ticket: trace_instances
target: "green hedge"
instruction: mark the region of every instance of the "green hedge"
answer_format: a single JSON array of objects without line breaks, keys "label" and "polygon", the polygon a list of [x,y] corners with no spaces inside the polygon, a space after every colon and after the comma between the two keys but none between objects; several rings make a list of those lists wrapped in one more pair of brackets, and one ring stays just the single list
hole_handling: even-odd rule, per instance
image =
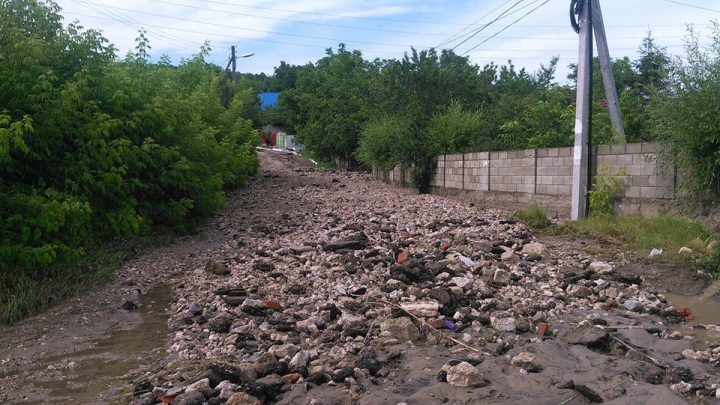
[{"label": "green hedge", "polygon": [[141,32],[136,52],[118,60],[115,48],[97,31],[74,24],[62,26],[59,6],[51,2],[24,0],[0,0],[0,111],[0,318],[3,322],[3,310],[12,307],[15,314],[25,313],[14,300],[35,283],[58,279],[57,269],[77,264],[87,245],[115,237],[148,233],[158,226],[186,230],[225,204],[225,188],[241,186],[259,167],[254,151],[260,137],[247,113],[254,94],[223,78],[224,72],[217,66],[203,61],[210,49],[206,44],[198,54],[173,67],[164,57],[158,64],[148,62],[148,41]]}]

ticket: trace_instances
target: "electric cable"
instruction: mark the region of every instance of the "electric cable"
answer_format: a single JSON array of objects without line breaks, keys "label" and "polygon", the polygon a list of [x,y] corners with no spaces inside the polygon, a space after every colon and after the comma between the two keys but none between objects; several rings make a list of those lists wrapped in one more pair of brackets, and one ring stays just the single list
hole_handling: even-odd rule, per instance
[{"label": "electric cable", "polygon": [[519,18],[502,29],[495,34],[488,38],[483,41],[472,48],[466,51],[462,54],[463,56],[467,54],[496,36],[498,34],[504,31],[509,28],[535,11],[549,2],[551,0],[545,0],[544,2]]},{"label": "electric cable", "polygon": [[[134,29],[141,29],[146,25],[118,11],[113,10],[105,4],[99,4],[91,2],[79,2],[75,0],[70,0],[90,10],[101,14],[109,18],[106,19],[115,21]],[[162,31],[146,30],[156,36],[158,40],[177,47],[188,50],[196,50],[198,45],[191,41],[178,37],[173,38],[169,35],[161,32]],[[104,5],[109,10],[102,10]],[[118,18],[119,15],[127,19]],[[132,24],[139,24],[139,27]]]},{"label": "electric cable", "polygon": [[468,37],[464,40],[450,49],[453,51],[466,42],[488,27],[495,22],[499,20],[506,14],[519,4],[525,0],[519,0],[493,20],[485,24],[481,27],[474,31],[473,34]]},{"label": "electric cable", "polygon": [[470,24],[466,27],[454,34],[449,38],[445,40],[436,46],[436,48],[439,48],[446,44],[447,44],[460,37],[465,35],[461,35],[465,31],[499,9],[504,6],[511,2],[513,0],[508,0],[495,8]]},{"label": "electric cable", "polygon": [[718,13],[720,13],[720,10],[716,10],[708,8],[690,4],[677,1],[673,0],[662,0],[667,2],[685,6],[703,10]]}]

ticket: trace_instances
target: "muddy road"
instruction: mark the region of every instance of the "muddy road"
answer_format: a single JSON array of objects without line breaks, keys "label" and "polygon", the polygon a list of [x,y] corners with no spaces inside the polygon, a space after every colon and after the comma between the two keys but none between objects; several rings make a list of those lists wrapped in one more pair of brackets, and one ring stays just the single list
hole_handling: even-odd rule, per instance
[{"label": "muddy road", "polygon": [[482,210],[465,202],[414,193],[371,181],[368,175],[322,171],[295,154],[260,150],[261,169],[245,188],[228,193],[228,205],[194,234],[179,238],[170,246],[150,251],[123,265],[113,283],[60,304],[45,313],[0,330],[0,403],[107,404],[225,404],[398,404],[472,404],[537,403],[541,404],[632,403],[664,404],[715,403],[720,382],[719,319],[690,320],[678,307],[704,307],[703,301],[683,300],[682,294],[699,294],[710,280],[691,269],[671,269],[588,253],[585,242],[533,237],[531,230],[498,210]]}]

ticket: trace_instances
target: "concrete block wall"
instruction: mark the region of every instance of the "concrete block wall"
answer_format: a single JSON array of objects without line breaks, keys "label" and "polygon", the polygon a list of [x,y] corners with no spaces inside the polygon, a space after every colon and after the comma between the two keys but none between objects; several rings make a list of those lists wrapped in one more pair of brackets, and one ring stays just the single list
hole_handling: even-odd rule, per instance
[{"label": "concrete block wall", "polygon": [[536,161],[536,150],[519,150],[514,151],[490,152],[489,163],[489,173],[490,191],[531,193],[535,193]]},{"label": "concrete block wall", "polygon": [[537,149],[538,162],[536,182],[536,193],[540,194],[555,195],[570,195],[572,189],[573,161],[572,152],[573,148],[569,147],[562,148]]},{"label": "concrete block wall", "polygon": [[674,198],[675,180],[674,170],[670,169],[661,170],[656,163],[657,154],[660,145],[656,143],[636,143],[621,145],[604,145],[595,147],[592,171],[597,174],[597,169],[604,164],[608,165],[609,173],[616,173],[622,168],[625,172],[622,196],[629,198],[658,199],[656,198],[670,199]]},{"label": "concrete block wall", "polygon": [[[570,196],[572,189],[573,161],[573,147],[487,152],[442,155],[437,158],[437,166],[431,179],[431,186],[436,189],[453,189],[474,192],[522,193],[543,196]],[[617,173],[622,167],[625,172],[622,194],[623,198],[656,199],[673,199],[675,184],[675,173],[671,170],[662,171],[655,161],[660,145],[656,143],[637,143],[635,144],[607,145],[593,147],[591,153],[591,170],[594,175],[599,167],[607,163],[610,174]],[[378,174],[376,178],[400,185],[411,185],[407,178],[403,184],[401,170],[397,167],[392,171],[382,176]]]}]

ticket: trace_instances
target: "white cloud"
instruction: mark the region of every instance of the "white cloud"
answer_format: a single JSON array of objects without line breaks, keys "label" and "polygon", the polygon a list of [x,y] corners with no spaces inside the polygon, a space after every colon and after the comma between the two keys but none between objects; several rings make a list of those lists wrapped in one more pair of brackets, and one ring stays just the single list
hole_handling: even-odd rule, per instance
[{"label": "white cloud", "polygon": [[[228,59],[230,45],[237,45],[240,53],[252,52],[256,55],[239,63],[238,70],[271,73],[281,60],[293,64],[301,64],[321,58],[328,47],[334,48],[343,40],[350,49],[360,49],[367,59],[400,57],[413,46],[419,49],[436,46],[506,1],[439,0],[430,2],[411,0],[347,0],[327,1],[313,0],[243,1],[242,6],[233,0],[58,0],[67,22],[78,18],[85,27],[102,29],[105,35],[120,51],[120,56],[134,48],[138,29],[141,25],[147,29],[152,48],[151,54],[156,57],[167,52],[175,62],[196,52],[205,39],[211,40],[213,62],[224,65]],[[483,65],[492,61],[503,65],[510,57],[517,67],[525,66],[531,72],[555,55],[561,55],[560,68],[576,59],[577,37],[568,24],[568,0],[551,0],[547,4],[469,53],[475,63]],[[674,53],[680,53],[686,23],[705,25],[719,14],[659,0],[602,0],[602,8],[612,57],[629,55],[632,59],[649,28],[658,43]],[[531,6],[493,24],[457,49],[458,54],[469,50],[518,18],[537,4],[527,0]],[[720,8],[714,0],[693,0],[692,4],[713,9]],[[489,21],[506,7],[502,7],[480,23]]]}]

